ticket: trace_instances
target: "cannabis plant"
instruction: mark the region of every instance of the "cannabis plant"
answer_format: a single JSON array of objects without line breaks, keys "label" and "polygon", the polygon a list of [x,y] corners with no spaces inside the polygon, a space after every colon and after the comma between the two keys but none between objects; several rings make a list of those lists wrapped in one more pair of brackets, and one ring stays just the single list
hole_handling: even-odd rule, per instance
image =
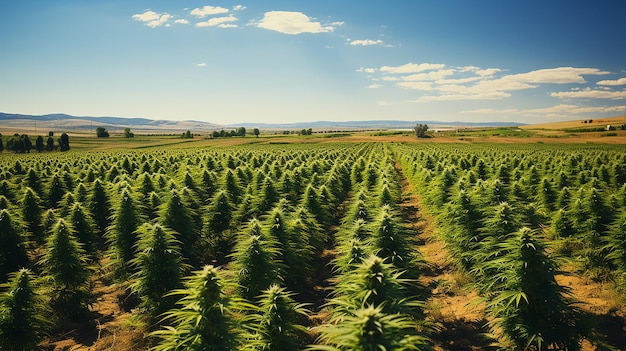
[{"label": "cannabis plant", "polygon": [[311,345],[307,350],[332,351],[344,351],[355,350],[370,351],[393,350],[399,351],[418,350],[432,350],[429,339],[417,332],[415,322],[405,315],[384,313],[381,306],[366,306],[355,311],[353,315],[347,315],[340,323],[323,325],[320,328],[321,334],[318,341],[319,345]]},{"label": "cannabis plant", "polygon": [[172,324],[150,334],[157,337],[161,340],[153,351],[180,350],[214,351],[229,350],[235,350],[237,346],[239,330],[232,308],[238,309],[244,304],[240,301],[232,298],[226,294],[228,284],[224,277],[224,272],[213,266],[204,266],[202,270],[193,272],[184,282],[184,288],[172,291],[168,296],[179,297],[177,304],[164,315],[164,320]]},{"label": "cannabis plant", "polygon": [[276,259],[279,253],[275,242],[265,238],[260,225],[256,219],[252,219],[249,223],[244,233],[239,237],[238,242],[232,255],[234,269],[241,296],[246,299],[252,301],[271,285],[277,281],[279,276],[278,271],[280,266]]},{"label": "cannabis plant", "polygon": [[484,295],[488,312],[493,318],[490,324],[493,332],[499,339],[509,343],[507,348],[515,350],[545,350],[549,349],[570,350],[578,350],[580,339],[585,333],[580,322],[580,313],[572,304],[568,289],[559,285],[554,277],[558,273],[555,261],[546,254],[545,245],[530,228],[522,228],[497,246],[503,254],[499,257],[485,263],[494,274],[489,278],[499,283],[490,284],[489,292]]},{"label": "cannabis plant", "polygon": [[77,239],[70,224],[60,218],[47,239],[45,254],[40,262],[43,269],[43,277],[50,290],[49,296],[51,300],[51,305],[61,322],[80,316],[86,312],[92,296],[89,281],[92,271],[88,264],[86,252]]},{"label": "cannabis plant", "polygon": [[48,323],[44,317],[45,309],[43,298],[37,293],[34,281],[34,275],[29,269],[22,269],[11,275],[9,282],[0,286],[3,291],[0,295],[0,349],[20,351],[31,351],[39,350],[38,344],[44,335],[45,329]]},{"label": "cannabis plant", "polygon": [[259,296],[258,303],[252,310],[252,314],[248,315],[246,322],[250,329],[243,347],[244,350],[272,351],[293,350],[301,349],[306,329],[302,323],[309,312],[305,309],[306,305],[297,303],[293,299],[293,294],[288,292],[286,289],[274,284],[272,285]]},{"label": "cannabis plant", "polygon": [[18,224],[13,219],[13,217],[8,210],[2,209],[0,212],[0,243],[2,243],[0,246],[0,282],[5,282],[8,274],[29,265],[29,261],[26,250],[25,241]]},{"label": "cannabis plant", "polygon": [[133,276],[134,281],[131,285],[132,292],[138,296],[140,300],[139,306],[141,315],[146,318],[150,326],[156,325],[161,315],[173,307],[176,300],[172,295],[166,295],[169,291],[180,288],[183,268],[182,259],[178,250],[178,246],[173,233],[157,224],[144,224],[138,231],[139,240],[136,246],[137,254],[130,262],[135,268],[136,272]]}]

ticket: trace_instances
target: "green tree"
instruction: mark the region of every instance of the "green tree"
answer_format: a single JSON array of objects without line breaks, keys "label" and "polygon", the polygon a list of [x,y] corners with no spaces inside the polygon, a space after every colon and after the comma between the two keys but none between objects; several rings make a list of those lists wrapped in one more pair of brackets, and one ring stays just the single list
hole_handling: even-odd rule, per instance
[{"label": "green tree", "polygon": [[70,150],[69,135],[68,137],[67,133],[62,133],[61,137],[59,139],[59,146],[61,151],[66,151]]},{"label": "green tree", "polygon": [[428,127],[426,124],[417,124],[414,128],[415,135],[419,138],[423,138],[427,137],[427,134],[426,133],[429,128]]},{"label": "green tree", "polygon": [[2,349],[20,351],[33,351],[40,350],[38,344],[44,336],[45,328],[48,323],[44,317],[45,307],[43,299],[36,291],[36,287],[34,281],[34,275],[29,269],[21,269],[12,275],[10,281],[2,286],[3,291],[0,295],[0,344]]},{"label": "green tree", "polygon": [[134,134],[131,130],[131,129],[127,127],[127,128],[124,129],[124,137],[127,138],[134,138]]},{"label": "green tree", "polygon": [[260,130],[258,128],[254,128],[253,131],[253,135],[254,133],[255,137],[258,137],[260,133]]},{"label": "green tree", "polygon": [[98,138],[100,138],[109,137],[109,133],[106,128],[102,127],[97,127],[96,130],[96,134]]},{"label": "green tree", "polygon": [[44,145],[43,137],[42,136],[38,136],[35,143],[36,147],[35,147],[38,152],[42,152],[44,149],[45,148]]},{"label": "green tree", "polygon": [[246,135],[246,128],[244,127],[239,127],[238,129],[237,127],[237,132],[236,132],[238,136],[245,137]]},{"label": "green tree", "polygon": [[46,144],[46,150],[49,151],[53,151],[54,149],[54,141],[53,137],[49,136],[47,139]]}]

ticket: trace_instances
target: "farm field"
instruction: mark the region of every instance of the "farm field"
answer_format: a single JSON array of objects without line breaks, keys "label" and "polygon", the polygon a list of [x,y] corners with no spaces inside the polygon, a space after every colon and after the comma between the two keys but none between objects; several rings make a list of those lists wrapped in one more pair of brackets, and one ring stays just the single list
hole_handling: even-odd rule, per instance
[{"label": "farm field", "polygon": [[413,350],[626,350],[626,138],[621,130],[606,138],[589,132],[559,137],[529,131],[529,136],[517,136],[511,130],[460,135],[444,134],[420,141],[408,134],[345,133],[340,135],[274,136],[216,139],[138,136],[134,139],[112,138],[105,140],[71,134],[71,151],[0,155],[0,273],[1,289],[0,349],[89,350],[240,350],[349,350],[362,349]]}]

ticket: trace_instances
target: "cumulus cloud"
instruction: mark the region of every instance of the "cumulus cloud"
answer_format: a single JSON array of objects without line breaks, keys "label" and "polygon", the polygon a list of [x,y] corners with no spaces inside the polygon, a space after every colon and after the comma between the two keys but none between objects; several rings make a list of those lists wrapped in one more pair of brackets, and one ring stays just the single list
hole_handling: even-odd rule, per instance
[{"label": "cumulus cloud", "polygon": [[509,80],[528,83],[550,83],[559,84],[582,83],[587,83],[583,76],[584,75],[603,75],[611,73],[594,68],[593,68],[557,67],[559,68],[545,69],[541,69],[525,73],[509,75],[502,78]]},{"label": "cumulus cloud", "polygon": [[403,76],[401,80],[408,81],[430,81],[441,80],[445,78],[454,74],[456,70],[452,69],[447,69],[443,70],[439,70],[433,71],[426,73],[422,73],[412,74],[407,76]]},{"label": "cumulus cloud", "polygon": [[615,86],[626,85],[626,76],[625,78],[621,78],[616,80],[602,80],[596,83],[599,85],[611,86]]},{"label": "cumulus cloud", "polygon": [[137,21],[142,22],[146,25],[153,28],[164,25],[167,25],[167,23],[172,17],[172,15],[165,13],[161,14],[150,10],[148,10],[141,14],[136,14],[131,17]]},{"label": "cumulus cloud", "polygon": [[241,5],[235,5],[233,8],[234,11],[241,11],[246,9],[248,7]]},{"label": "cumulus cloud", "polygon": [[369,68],[361,67],[355,71],[357,71],[358,72],[373,73],[377,70],[374,68]]},{"label": "cumulus cloud", "polygon": [[550,96],[560,98],[579,98],[602,99],[611,99],[615,100],[620,99],[626,99],[626,90],[618,91],[596,90],[588,87],[581,90],[574,90],[567,92],[554,92],[550,93]]},{"label": "cumulus cloud", "polygon": [[305,33],[322,33],[334,31],[335,26],[331,25],[323,25],[319,22],[313,20],[302,12],[276,11],[271,11],[265,13],[263,18],[256,24],[257,27],[278,32],[285,34],[295,35]]},{"label": "cumulus cloud", "polygon": [[230,11],[227,9],[222,7],[216,6],[217,7],[207,5],[201,8],[196,8],[191,11],[190,14],[199,18],[203,18],[212,15],[228,13]]},{"label": "cumulus cloud", "polygon": [[381,40],[363,39],[365,40],[354,40],[349,43],[349,45],[354,46],[365,46],[380,45],[384,45],[384,42]]},{"label": "cumulus cloud", "polygon": [[429,91],[433,90],[433,88],[431,82],[416,82],[410,81],[408,82],[401,82],[397,83],[397,85],[404,88],[418,90]]},{"label": "cumulus cloud", "polygon": [[382,85],[380,84],[372,84],[368,86],[367,87],[367,88],[372,89],[377,89],[382,87]]},{"label": "cumulus cloud", "polygon": [[219,17],[215,17],[203,22],[196,23],[196,27],[215,27],[215,26],[223,28],[232,28],[237,26],[232,24],[228,25],[225,23],[234,22],[238,20],[238,18],[232,15],[228,15],[230,16]]},{"label": "cumulus cloud", "polygon": [[393,74],[400,74],[417,73],[430,70],[440,69],[446,66],[443,64],[438,64],[424,63],[418,64],[412,63],[408,63],[400,66],[384,66],[380,67],[380,71]]},{"label": "cumulus cloud", "polygon": [[189,21],[185,19],[178,19],[174,21],[174,23],[179,24],[189,24]]}]

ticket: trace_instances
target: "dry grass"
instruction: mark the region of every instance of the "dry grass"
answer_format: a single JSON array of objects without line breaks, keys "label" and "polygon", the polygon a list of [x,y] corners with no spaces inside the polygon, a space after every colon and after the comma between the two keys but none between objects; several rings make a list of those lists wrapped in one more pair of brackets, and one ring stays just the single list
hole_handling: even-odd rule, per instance
[{"label": "dry grass", "polygon": [[577,128],[589,128],[602,127],[607,125],[611,125],[618,126],[624,123],[624,116],[618,116],[614,117],[597,119],[593,119],[591,123],[582,123],[586,120],[574,120],[570,121],[536,124],[521,126],[520,129],[531,130],[539,130],[543,129],[548,130],[557,130]]}]

